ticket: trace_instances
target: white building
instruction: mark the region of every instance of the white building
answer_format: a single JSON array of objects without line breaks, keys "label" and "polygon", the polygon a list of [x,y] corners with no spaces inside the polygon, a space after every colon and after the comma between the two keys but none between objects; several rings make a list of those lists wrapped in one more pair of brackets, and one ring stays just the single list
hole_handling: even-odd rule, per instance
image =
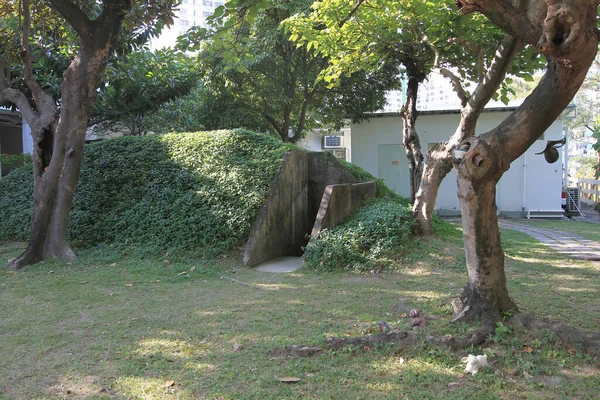
[{"label": "white building", "polygon": [[[563,154],[553,165],[546,162],[543,155],[534,155],[545,148],[547,140],[560,140],[563,136],[563,117],[554,122],[543,135],[520,157],[512,163],[510,168],[503,176],[497,186],[497,205],[500,212],[505,215],[517,217],[526,216],[562,216],[563,166]],[[409,197],[409,174],[408,161],[402,143],[402,121],[397,113],[380,113],[372,116],[369,120],[351,126],[352,145],[351,150],[351,160],[375,176],[384,180],[388,187],[403,196]],[[424,153],[431,147],[447,140],[457,127],[460,117],[459,110],[423,110],[417,120],[417,128]],[[437,213],[443,215],[460,214],[460,206],[457,194],[457,175],[453,169],[440,186],[435,208]],[[477,134],[487,132],[496,126],[510,114],[514,107],[487,108],[479,119],[477,126]]]},{"label": "white building", "polygon": [[158,38],[152,40],[150,46],[153,50],[172,46],[175,44],[177,37],[185,33],[191,27],[196,26],[207,27],[206,19],[213,14],[214,10],[218,7],[224,5],[224,0],[182,0],[176,13],[176,18],[172,26],[164,30]]}]

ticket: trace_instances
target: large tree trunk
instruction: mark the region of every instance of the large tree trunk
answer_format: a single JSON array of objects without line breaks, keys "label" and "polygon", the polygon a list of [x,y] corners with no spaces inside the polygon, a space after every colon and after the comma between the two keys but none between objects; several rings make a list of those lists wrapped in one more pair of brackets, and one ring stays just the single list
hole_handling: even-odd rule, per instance
[{"label": "large tree trunk", "polygon": [[[524,41],[535,41],[539,49],[548,59],[547,71],[537,87],[521,106],[497,127],[477,138],[468,138],[460,144],[470,147],[464,156],[453,160],[458,173],[459,196],[463,218],[463,229],[468,277],[468,282],[463,292],[465,316],[480,316],[486,323],[498,318],[502,310],[514,309],[514,304],[508,297],[503,265],[504,257],[500,245],[496,215],[495,185],[511,163],[526,151],[535,141],[559,116],[572,99],[583,82],[587,72],[595,57],[598,45],[598,34],[596,28],[597,4],[588,0],[552,0],[542,14],[543,19],[530,21],[529,25],[521,19],[525,15],[540,15],[536,12],[526,14],[504,2],[470,0],[459,4],[463,6],[462,12],[480,11],[497,24]],[[532,1],[528,4],[538,11],[545,6],[546,2]]]},{"label": "large tree trunk", "polygon": [[80,47],[78,53],[64,74],[61,90],[60,115],[54,123],[41,127],[35,112],[31,112],[33,121],[29,124],[39,127],[31,131],[34,136],[34,203],[31,220],[29,244],[21,255],[7,264],[7,269],[17,269],[49,258],[65,258],[70,259],[77,257],[67,242],[67,222],[83,158],[83,153],[85,133],[95,94],[96,83],[105,68],[112,45],[124,18],[124,10],[128,5],[126,1],[118,4],[117,8],[107,7],[99,18],[91,22],[81,11],[65,0],[53,0],[53,5],[73,26],[80,37]]},{"label": "large tree trunk", "polygon": [[[443,180],[452,169],[452,154],[457,145],[465,139],[475,134],[477,120],[497,89],[504,79],[507,71],[515,57],[523,47],[522,43],[518,41],[511,36],[507,36],[499,45],[490,67],[481,80],[472,95],[468,98],[461,98],[462,105],[460,122],[455,132],[448,141],[430,150],[421,177],[413,206],[413,215],[417,222],[416,233],[425,237],[434,233],[432,222],[435,204],[440,186]],[[451,75],[450,71],[442,70],[443,74],[451,78],[457,86],[457,78]],[[457,93],[463,93],[462,88],[457,88]]]},{"label": "large tree trunk", "polygon": [[423,170],[423,157],[420,140],[416,130],[417,110],[416,106],[418,93],[418,86],[424,80],[425,76],[424,72],[417,67],[412,61],[403,61],[407,71],[407,77],[406,100],[400,112],[401,117],[403,121],[403,144],[409,163],[410,195],[410,202],[414,203],[419,183]]},{"label": "large tree trunk", "polygon": [[468,282],[461,296],[465,305],[469,307],[469,315],[481,316],[484,322],[493,323],[500,318],[501,311],[517,311],[516,304],[509,298],[504,269],[504,255],[501,247],[496,205],[496,185],[500,177],[508,167],[495,155],[499,148],[493,148],[473,137],[462,143],[470,146],[470,151],[478,155],[467,158],[459,164],[458,193],[461,206],[461,216],[464,235],[464,243],[468,278]]}]

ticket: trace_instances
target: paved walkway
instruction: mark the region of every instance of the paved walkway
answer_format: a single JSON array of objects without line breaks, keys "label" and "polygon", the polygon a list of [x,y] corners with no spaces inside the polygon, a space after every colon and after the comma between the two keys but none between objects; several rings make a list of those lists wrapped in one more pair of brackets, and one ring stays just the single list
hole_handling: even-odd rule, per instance
[{"label": "paved walkway", "polygon": [[528,225],[521,224],[508,220],[499,219],[499,227],[520,231],[533,237],[542,243],[555,250],[562,253],[578,259],[600,261],[600,242],[587,239],[571,233],[533,227]]},{"label": "paved walkway", "polygon": [[302,266],[303,259],[300,257],[279,257],[268,261],[256,267],[258,271],[266,272],[281,273],[285,273],[292,272],[298,269]]}]

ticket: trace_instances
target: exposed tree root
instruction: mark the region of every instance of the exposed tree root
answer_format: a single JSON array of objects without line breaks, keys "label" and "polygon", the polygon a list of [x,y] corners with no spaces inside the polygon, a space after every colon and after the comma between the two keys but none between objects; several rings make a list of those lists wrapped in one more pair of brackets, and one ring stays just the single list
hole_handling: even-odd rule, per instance
[{"label": "exposed tree root", "polygon": [[33,252],[25,250],[19,257],[9,260],[6,266],[6,270],[17,270],[27,265],[35,264],[42,259]]},{"label": "exposed tree root", "polygon": [[414,346],[420,343],[423,343],[438,347],[448,347],[454,351],[471,346],[476,346],[482,344],[487,338],[492,330],[486,329],[482,329],[471,333],[463,338],[457,338],[450,336],[440,338],[432,336],[425,336],[421,337],[414,332],[409,332],[405,331],[355,337],[333,338],[329,338],[324,346],[312,346],[290,345],[280,348],[271,349],[270,354],[276,355],[297,356],[313,356],[321,353],[327,350],[336,350],[348,346],[360,347],[369,349],[379,344],[390,343],[407,346]]},{"label": "exposed tree root", "polygon": [[547,330],[555,333],[563,341],[571,346],[582,346],[585,351],[598,355],[600,355],[600,332],[587,331],[578,329],[567,325],[552,321],[537,319],[527,314],[520,313],[513,316],[508,323],[509,326],[518,327],[522,327],[531,330]]}]

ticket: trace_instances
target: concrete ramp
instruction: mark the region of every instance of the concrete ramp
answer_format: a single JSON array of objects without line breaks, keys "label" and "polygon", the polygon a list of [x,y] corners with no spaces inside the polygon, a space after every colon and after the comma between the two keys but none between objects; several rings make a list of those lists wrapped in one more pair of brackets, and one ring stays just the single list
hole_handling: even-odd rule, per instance
[{"label": "concrete ramp", "polygon": [[[323,195],[329,185],[356,184],[356,179],[331,153],[311,153],[299,150],[286,153],[279,172],[273,183],[270,195],[258,214],[243,255],[243,263],[252,267],[278,257],[300,257],[303,253],[303,249],[307,244],[317,216],[322,206]],[[361,202],[366,198],[367,194],[353,195],[356,190],[367,193],[363,184],[336,189],[330,189],[328,196],[328,211],[324,212],[326,223],[338,223],[347,217],[346,211],[339,211],[343,217],[338,216],[337,210],[354,210],[358,206],[348,206],[345,202],[356,203]],[[372,197],[376,196],[376,184],[372,183],[375,189],[370,191]],[[343,193],[349,194],[344,199]]]}]

